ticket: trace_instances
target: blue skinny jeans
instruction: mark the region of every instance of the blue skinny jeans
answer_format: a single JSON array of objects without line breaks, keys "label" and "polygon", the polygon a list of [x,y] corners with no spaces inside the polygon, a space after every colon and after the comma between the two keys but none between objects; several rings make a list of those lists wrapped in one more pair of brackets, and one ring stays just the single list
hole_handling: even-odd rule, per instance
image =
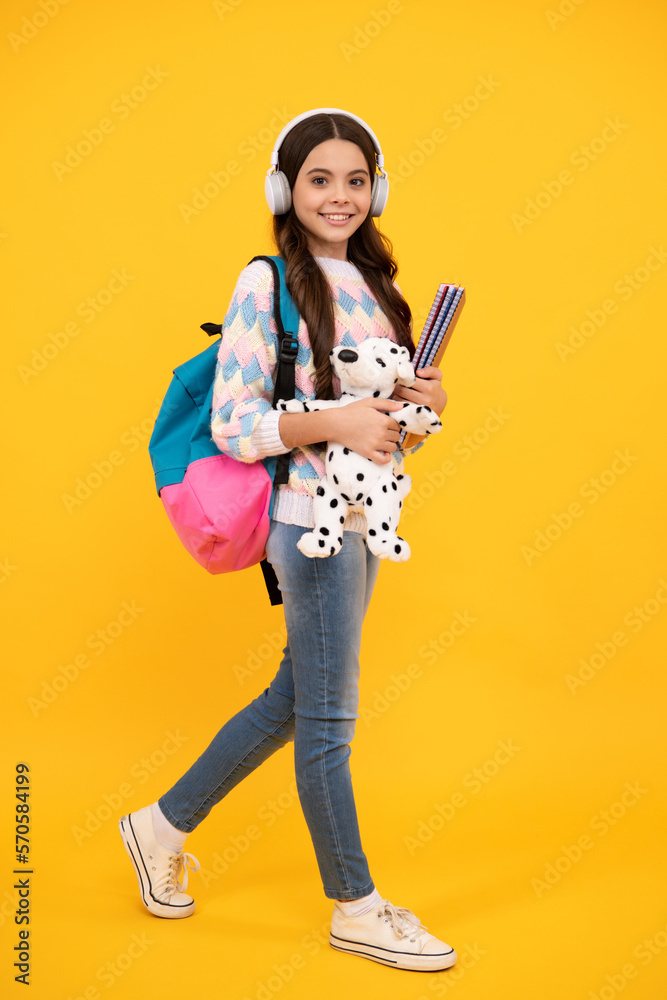
[{"label": "blue skinny jeans", "polygon": [[341,550],[328,558],[306,558],[295,545],[305,528],[271,520],[266,556],[274,567],[284,602],[287,642],[277,674],[266,689],[225,724],[195,763],[158,802],[163,814],[179,830],[190,833],[228,792],[279,748],[294,740],[295,775],[299,798],[314,848],[326,897],[351,901],[371,893],[375,889],[361,843],[349,766],[350,748],[358,716],[359,688],[359,657],[362,625],[381,562],[368,551],[363,534],[345,530]]}]

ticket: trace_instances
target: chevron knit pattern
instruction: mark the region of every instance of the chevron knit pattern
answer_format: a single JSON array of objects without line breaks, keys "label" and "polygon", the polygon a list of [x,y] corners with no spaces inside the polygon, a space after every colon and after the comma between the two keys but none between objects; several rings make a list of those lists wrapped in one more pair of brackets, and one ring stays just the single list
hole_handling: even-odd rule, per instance
[{"label": "chevron knit pattern", "polygon": [[[224,319],[213,393],[211,431],[213,440],[221,451],[241,461],[252,462],[265,457],[252,442],[253,432],[272,407],[278,340],[273,314],[273,273],[267,261],[254,261],[241,272]],[[334,345],[355,346],[368,337],[388,337],[396,342],[393,329],[358,268],[349,262],[316,257],[330,284],[333,300],[335,327]],[[312,510],[312,499],[320,479],[325,476],[324,451],[309,444],[293,450],[290,458],[288,483],[280,486],[275,507],[284,512],[276,519],[287,520],[291,500],[302,510]],[[315,370],[307,327],[302,317],[297,331],[299,345],[295,369],[296,399],[315,399]],[[412,448],[392,453],[397,472],[403,470],[403,455],[416,451],[425,442],[420,442]],[[333,376],[333,396],[340,396],[340,381]],[[312,522],[309,515],[295,519],[292,523]]]}]

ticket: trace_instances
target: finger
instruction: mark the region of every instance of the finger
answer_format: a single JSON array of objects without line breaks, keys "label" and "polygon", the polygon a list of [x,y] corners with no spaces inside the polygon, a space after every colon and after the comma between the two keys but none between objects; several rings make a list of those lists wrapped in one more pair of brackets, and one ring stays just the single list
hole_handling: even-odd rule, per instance
[{"label": "finger", "polygon": [[407,402],[411,402],[416,401],[420,398],[421,394],[421,386],[420,389],[410,388],[402,388],[399,399],[405,400]]},{"label": "finger", "polygon": [[390,398],[367,398],[366,403],[374,408],[382,410],[388,410],[392,411],[400,408],[401,404],[397,401]]}]

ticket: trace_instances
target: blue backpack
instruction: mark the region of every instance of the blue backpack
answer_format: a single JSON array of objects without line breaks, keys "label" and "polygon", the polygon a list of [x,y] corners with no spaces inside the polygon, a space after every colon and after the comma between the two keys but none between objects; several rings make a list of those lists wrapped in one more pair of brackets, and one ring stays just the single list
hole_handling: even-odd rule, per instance
[{"label": "blue backpack", "polygon": [[[154,472],[156,489],[168,516],[182,543],[199,564],[214,574],[234,571],[260,563],[272,606],[283,602],[273,567],[266,559],[265,549],[273,504],[273,487],[288,482],[290,452],[251,463],[241,462],[220,451],[211,436],[211,411],[214,381],[220,340],[172,371],[173,377],[158,414],[149,443],[149,452]],[[274,271],[274,318],[278,332],[277,364],[273,405],[281,398],[288,399],[295,397],[295,362],[298,350],[299,314],[285,284],[285,260],[278,256],[258,255],[251,260],[266,260]],[[200,326],[209,336],[222,335],[222,324],[205,323]]]}]

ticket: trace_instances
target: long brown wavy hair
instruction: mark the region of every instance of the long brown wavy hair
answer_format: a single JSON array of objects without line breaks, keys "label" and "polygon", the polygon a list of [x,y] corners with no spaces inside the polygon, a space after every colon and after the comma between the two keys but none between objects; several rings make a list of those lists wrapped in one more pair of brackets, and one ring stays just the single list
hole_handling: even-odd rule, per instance
[{"label": "long brown wavy hair", "polygon": [[[330,284],[308,248],[308,234],[292,206],[287,213],[273,216],[273,237],[279,253],[286,260],[286,285],[308,329],[315,369],[316,399],[333,399],[332,378],[329,354],[334,344],[335,332],[333,305]],[[348,241],[347,255],[350,262],[357,266],[391,324],[399,344],[408,347],[411,359],[415,350],[411,331],[412,315],[409,305],[392,283],[398,269],[390,239],[379,231],[370,213]],[[371,181],[376,175],[375,148],[366,130],[352,118],[336,113],[320,113],[303,120],[290,130],[282,143],[279,154],[279,167],[285,174],[292,190],[302,165],[312,149],[324,141],[335,138],[351,141],[360,148],[367,162]]]}]

